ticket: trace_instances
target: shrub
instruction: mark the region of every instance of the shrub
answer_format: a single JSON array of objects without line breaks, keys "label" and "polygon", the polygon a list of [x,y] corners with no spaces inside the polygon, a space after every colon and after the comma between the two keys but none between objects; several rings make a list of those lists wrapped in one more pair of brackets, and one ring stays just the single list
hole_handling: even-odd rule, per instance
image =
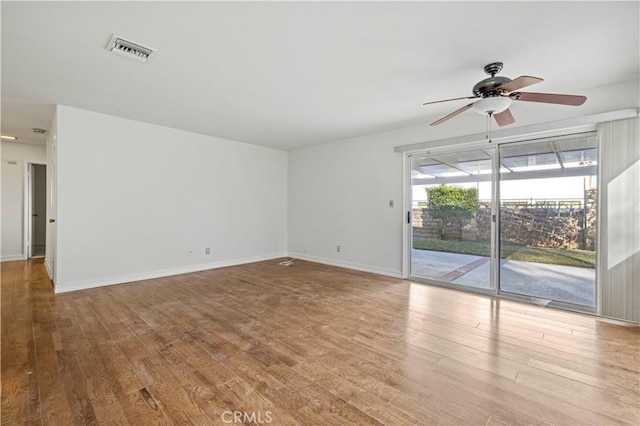
[{"label": "shrub", "polygon": [[426,189],[428,197],[427,207],[430,215],[433,219],[440,219],[441,223],[438,230],[441,239],[445,239],[445,229],[454,223],[461,224],[463,220],[467,220],[472,218],[479,207],[477,188],[464,188],[459,186],[442,184],[443,185],[427,188]]}]

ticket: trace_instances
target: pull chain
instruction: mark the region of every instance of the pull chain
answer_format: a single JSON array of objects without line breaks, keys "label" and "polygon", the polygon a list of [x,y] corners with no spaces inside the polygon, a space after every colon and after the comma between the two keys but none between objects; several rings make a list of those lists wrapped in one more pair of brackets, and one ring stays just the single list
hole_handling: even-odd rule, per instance
[{"label": "pull chain", "polygon": [[487,131],[488,135],[487,137],[489,141],[489,143],[492,143],[491,126],[491,124],[492,112],[488,112],[487,115],[488,119],[487,120]]}]

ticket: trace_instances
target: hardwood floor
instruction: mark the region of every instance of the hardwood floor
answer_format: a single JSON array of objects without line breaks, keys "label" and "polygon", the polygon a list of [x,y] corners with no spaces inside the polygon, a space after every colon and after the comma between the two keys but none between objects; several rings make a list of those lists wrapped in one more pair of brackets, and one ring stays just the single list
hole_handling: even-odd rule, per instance
[{"label": "hardwood floor", "polygon": [[2,424],[232,424],[236,423],[325,425],[338,424],[470,424],[474,425],[537,424],[639,425],[640,419],[640,327],[601,319],[301,261],[287,267],[271,261],[58,295],[54,295],[41,260],[2,263]]}]

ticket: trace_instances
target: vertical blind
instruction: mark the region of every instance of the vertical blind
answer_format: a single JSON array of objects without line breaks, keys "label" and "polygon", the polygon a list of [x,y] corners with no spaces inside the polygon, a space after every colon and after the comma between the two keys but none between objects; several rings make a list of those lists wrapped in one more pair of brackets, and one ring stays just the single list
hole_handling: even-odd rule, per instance
[{"label": "vertical blind", "polygon": [[601,194],[599,219],[598,276],[599,303],[598,310],[601,315],[640,323],[640,117],[626,119],[602,123],[597,126],[600,146],[599,153],[600,181]]}]

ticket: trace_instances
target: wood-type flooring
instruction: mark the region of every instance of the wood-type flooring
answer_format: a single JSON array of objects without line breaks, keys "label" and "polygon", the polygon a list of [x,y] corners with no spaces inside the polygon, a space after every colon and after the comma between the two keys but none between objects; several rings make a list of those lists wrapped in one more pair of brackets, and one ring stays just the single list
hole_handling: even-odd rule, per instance
[{"label": "wood-type flooring", "polygon": [[279,266],[276,260],[55,295],[41,259],[1,264],[2,350],[2,425],[132,424],[246,424],[304,425],[363,424],[371,425],[458,424],[481,425],[640,425],[640,328],[635,325],[318,264],[296,260],[291,266]]}]

